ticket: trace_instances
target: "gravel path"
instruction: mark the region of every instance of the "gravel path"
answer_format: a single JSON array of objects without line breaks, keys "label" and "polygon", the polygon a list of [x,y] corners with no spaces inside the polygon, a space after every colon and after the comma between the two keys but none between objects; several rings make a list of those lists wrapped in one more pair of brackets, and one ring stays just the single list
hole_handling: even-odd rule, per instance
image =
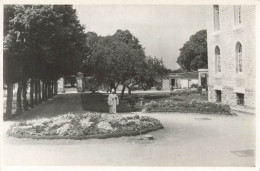
[{"label": "gravel path", "polygon": [[[149,115],[160,120],[165,127],[165,129],[149,133],[156,138],[152,141],[142,141],[138,140],[138,136],[105,139],[77,140],[44,140],[22,139],[5,136],[3,149],[3,164],[7,166],[45,165],[70,165],[74,166],[78,165],[93,166],[169,166],[254,166],[255,136],[255,115],[240,114],[236,116],[205,115],[201,114],[163,113],[154,113],[152,114],[139,114],[142,115]],[[26,118],[41,117],[40,113],[48,113],[50,117],[58,113],[64,113],[71,112],[82,113],[86,112],[81,107],[81,100],[79,94],[59,95],[52,100],[36,107],[26,114]],[[12,122],[4,122],[4,131],[6,131]]]}]

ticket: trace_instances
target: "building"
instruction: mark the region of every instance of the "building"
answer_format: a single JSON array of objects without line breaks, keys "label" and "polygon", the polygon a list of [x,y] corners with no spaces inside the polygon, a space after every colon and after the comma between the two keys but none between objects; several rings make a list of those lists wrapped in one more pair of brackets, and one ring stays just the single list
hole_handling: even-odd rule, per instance
[{"label": "building", "polygon": [[256,6],[234,5],[213,5],[208,8],[206,12],[207,18],[207,30],[208,52],[208,68],[209,78],[208,82],[209,94],[209,101],[218,102],[245,109],[254,109],[255,105],[256,57]]},{"label": "building", "polygon": [[198,86],[202,86],[200,87],[204,88],[208,87],[208,69],[198,69]]},{"label": "building", "polygon": [[169,74],[168,79],[163,80],[162,85],[162,89],[165,90],[171,90],[169,89],[173,86],[175,88],[180,89],[184,89],[191,88],[194,84],[194,86],[198,86],[198,71],[193,71],[195,72],[178,73],[173,73]]}]

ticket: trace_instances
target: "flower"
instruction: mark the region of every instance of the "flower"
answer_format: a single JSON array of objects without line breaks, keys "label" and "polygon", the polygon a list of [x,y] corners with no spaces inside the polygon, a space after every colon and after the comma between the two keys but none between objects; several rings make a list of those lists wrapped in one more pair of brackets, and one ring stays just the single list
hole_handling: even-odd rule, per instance
[{"label": "flower", "polygon": [[81,119],[80,123],[83,128],[87,128],[91,126],[91,125],[94,123],[89,121],[90,119],[91,118],[87,118],[82,120]]},{"label": "flower", "polygon": [[114,130],[108,122],[102,121],[104,122],[101,122],[97,124],[97,128],[100,129],[101,132],[106,132]]},{"label": "flower", "polygon": [[56,133],[61,136],[63,136],[67,134],[68,134],[69,129],[70,131],[71,125],[67,123],[67,124],[64,125],[56,130]]}]

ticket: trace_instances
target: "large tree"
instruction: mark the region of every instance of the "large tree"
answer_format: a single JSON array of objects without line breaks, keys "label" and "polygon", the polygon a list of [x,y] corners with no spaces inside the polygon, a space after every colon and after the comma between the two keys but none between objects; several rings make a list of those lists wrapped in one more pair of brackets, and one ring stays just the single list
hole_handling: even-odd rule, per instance
[{"label": "large tree", "polygon": [[206,68],[208,67],[207,54],[207,34],[206,30],[203,30],[199,31],[190,37],[189,41],[186,42],[180,50],[180,54],[177,60],[177,62],[181,67],[183,69],[189,71],[193,70],[197,70],[199,68]]},{"label": "large tree", "polygon": [[131,34],[128,30],[123,31],[119,29],[116,33],[111,36],[107,36],[103,37],[93,33],[88,33],[87,43],[90,48],[89,54],[84,61],[84,63],[88,64],[84,71],[88,74],[93,75],[100,84],[104,84],[108,85],[112,88],[116,89],[119,84],[123,84],[122,97],[125,89],[128,88],[130,95],[132,89],[135,85],[139,85],[144,84],[149,85],[156,80],[157,77],[165,76],[167,72],[163,64],[162,60],[156,58],[146,57],[144,50],[136,37]]},{"label": "large tree", "polygon": [[[23,98],[23,106],[26,111],[28,104],[26,97],[27,87],[28,80],[31,84],[31,91],[30,96],[32,101],[34,97],[37,102],[50,97],[55,93],[54,89],[55,89],[56,82],[59,77],[77,72],[83,58],[86,47],[84,28],[79,22],[75,11],[71,5],[6,5],[4,13],[4,21],[5,25],[4,30],[4,83],[6,83],[9,91],[11,93],[13,83],[18,83],[18,109],[21,105],[20,95],[22,91]],[[7,101],[8,105],[6,114],[10,114],[11,100],[11,96],[8,95]]]}]

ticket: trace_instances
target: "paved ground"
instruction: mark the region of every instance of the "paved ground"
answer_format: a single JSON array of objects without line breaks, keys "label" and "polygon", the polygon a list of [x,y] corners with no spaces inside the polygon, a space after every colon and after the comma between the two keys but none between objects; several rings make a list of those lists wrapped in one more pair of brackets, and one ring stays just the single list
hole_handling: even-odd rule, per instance
[{"label": "paved ground", "polygon": [[[255,136],[255,115],[241,114],[235,117],[212,115],[169,113],[162,114],[158,113],[156,114],[144,114],[160,119],[165,127],[165,129],[149,133],[155,137],[155,141],[147,141],[143,142],[138,140],[138,137],[128,137],[114,138],[101,140],[97,139],[87,140],[43,140],[21,139],[5,136],[4,141],[3,160],[3,164],[7,166],[14,165],[78,165],[119,166],[123,165],[128,166],[222,166],[254,166]],[[81,100],[79,94],[68,94],[66,95],[57,95],[54,99],[36,107],[27,113],[27,118],[32,118],[42,113],[47,113],[51,116],[59,113],[70,112],[82,113],[86,112],[81,108]],[[4,131],[6,131],[12,122],[4,122]]]}]

